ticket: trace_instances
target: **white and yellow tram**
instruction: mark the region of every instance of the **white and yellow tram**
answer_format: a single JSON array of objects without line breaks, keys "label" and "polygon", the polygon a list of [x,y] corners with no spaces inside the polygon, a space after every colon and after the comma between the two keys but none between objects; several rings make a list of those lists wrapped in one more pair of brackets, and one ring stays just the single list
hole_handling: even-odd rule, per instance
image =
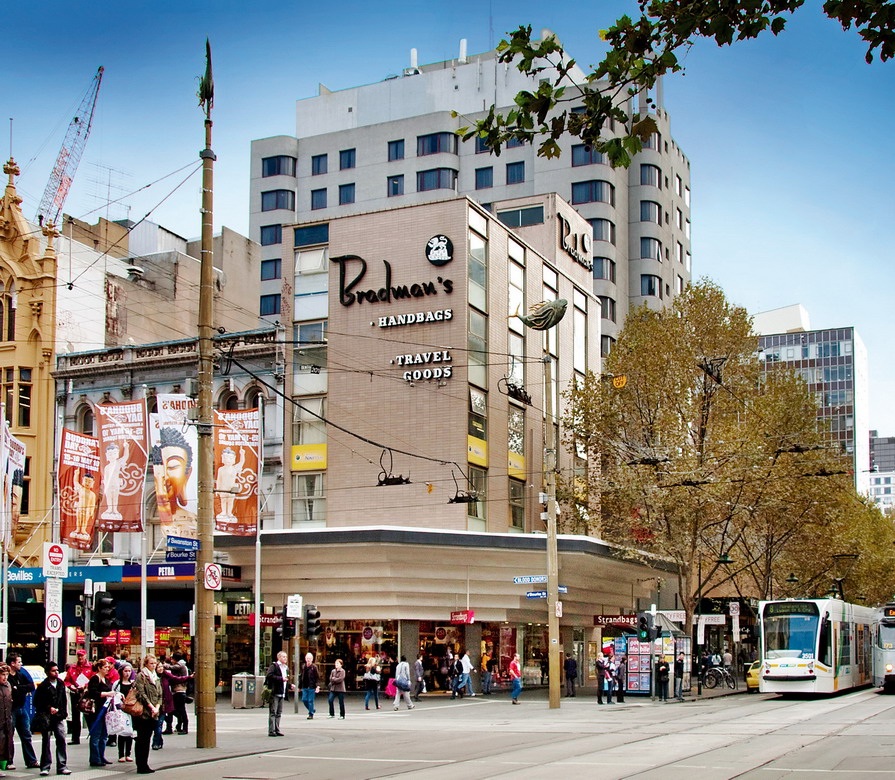
[{"label": "white and yellow tram", "polygon": [[759,675],[759,690],[764,693],[799,694],[815,694],[832,693],[872,684],[872,649],[878,616],[878,610],[845,602],[840,599],[793,599],[759,602],[762,665]]}]

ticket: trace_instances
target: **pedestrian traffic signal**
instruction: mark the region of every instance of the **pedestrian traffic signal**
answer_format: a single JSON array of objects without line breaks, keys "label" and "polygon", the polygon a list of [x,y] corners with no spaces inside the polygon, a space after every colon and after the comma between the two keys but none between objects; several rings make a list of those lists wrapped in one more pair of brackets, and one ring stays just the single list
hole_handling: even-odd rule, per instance
[{"label": "pedestrian traffic signal", "polygon": [[313,605],[308,605],[305,609],[305,636],[308,641],[316,638],[320,634],[322,630],[320,622],[320,611]]},{"label": "pedestrian traffic signal", "polygon": [[97,591],[93,597],[93,613],[92,630],[95,635],[102,638],[108,636],[118,625],[115,599],[109,592],[103,591]]},{"label": "pedestrian traffic signal", "polygon": [[291,639],[295,637],[297,632],[296,619],[286,616],[286,608],[284,607],[283,611],[278,614],[280,621],[275,630],[279,637],[283,640]]}]

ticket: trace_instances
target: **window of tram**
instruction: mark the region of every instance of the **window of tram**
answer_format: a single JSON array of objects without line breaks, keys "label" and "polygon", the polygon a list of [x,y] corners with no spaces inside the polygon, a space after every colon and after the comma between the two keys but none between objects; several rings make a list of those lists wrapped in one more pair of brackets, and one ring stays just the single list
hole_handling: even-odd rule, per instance
[{"label": "window of tram", "polygon": [[821,623],[818,647],[818,661],[825,665],[830,665],[832,657],[832,637],[831,624],[828,616],[825,615]]},{"label": "window of tram", "polygon": [[887,625],[881,624],[879,628],[878,641],[879,647],[883,649],[895,649],[895,625]]},{"label": "window of tram", "polygon": [[839,648],[838,667],[851,665],[852,625],[846,621],[840,624],[840,630],[839,634],[840,642]]}]

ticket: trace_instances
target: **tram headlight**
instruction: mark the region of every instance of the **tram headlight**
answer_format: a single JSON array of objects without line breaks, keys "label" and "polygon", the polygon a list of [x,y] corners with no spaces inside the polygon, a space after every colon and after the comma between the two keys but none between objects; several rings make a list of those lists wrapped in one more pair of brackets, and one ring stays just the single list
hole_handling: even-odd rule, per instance
[{"label": "tram headlight", "polygon": [[891,664],[887,664],[886,667],[886,671],[887,673],[891,673],[893,670],[893,665]]}]

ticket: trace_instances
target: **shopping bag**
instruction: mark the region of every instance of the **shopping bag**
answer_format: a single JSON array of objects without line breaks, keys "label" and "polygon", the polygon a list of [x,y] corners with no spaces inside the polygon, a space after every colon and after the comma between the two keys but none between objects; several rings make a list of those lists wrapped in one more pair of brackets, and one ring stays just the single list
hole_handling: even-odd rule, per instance
[{"label": "shopping bag", "polygon": [[119,735],[125,737],[134,735],[133,727],[130,716],[117,707],[112,707],[106,712],[105,719],[107,732],[109,736]]},{"label": "shopping bag", "polygon": [[398,692],[394,684],[394,678],[389,678],[386,685],[385,692],[387,696],[392,697],[397,696]]}]

